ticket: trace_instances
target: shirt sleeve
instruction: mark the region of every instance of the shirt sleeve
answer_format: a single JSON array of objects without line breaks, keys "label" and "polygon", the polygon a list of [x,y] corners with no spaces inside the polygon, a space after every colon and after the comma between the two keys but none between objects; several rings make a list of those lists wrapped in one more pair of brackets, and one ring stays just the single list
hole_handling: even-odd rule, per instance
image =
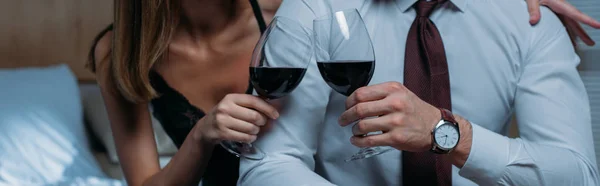
[{"label": "shirt sleeve", "polygon": [[[312,58],[304,77],[299,86],[287,96],[274,101],[276,105],[281,103],[280,116],[253,144],[266,153],[266,157],[259,161],[242,158],[240,164],[240,177],[237,185],[287,185],[291,186],[312,185],[334,185],[314,172],[315,166],[314,155],[316,151],[319,139],[319,134],[325,114],[329,96],[331,91],[322,79],[315,62]],[[303,0],[283,1],[276,15],[296,20],[310,30],[312,26],[312,21],[315,17],[314,8]],[[273,44],[265,53],[273,59],[280,59],[289,63],[302,63],[307,62],[299,60],[304,54],[288,42],[281,44]],[[295,38],[287,36],[276,42],[285,42],[286,38]],[[280,29],[286,29],[283,25]],[[292,32],[284,32],[288,35]]]},{"label": "shirt sleeve", "polygon": [[520,138],[511,139],[486,129],[473,123],[473,140],[471,152],[466,163],[459,172],[460,175],[475,182],[480,185],[553,185],[560,186],[575,185],[579,186],[588,185],[598,185],[598,172],[595,157],[591,127],[590,105],[585,88],[577,70],[579,59],[573,48],[565,29],[555,15],[547,9],[543,7],[541,22],[527,30],[530,34],[529,49],[523,58],[521,73],[516,89],[514,104],[519,130]]}]

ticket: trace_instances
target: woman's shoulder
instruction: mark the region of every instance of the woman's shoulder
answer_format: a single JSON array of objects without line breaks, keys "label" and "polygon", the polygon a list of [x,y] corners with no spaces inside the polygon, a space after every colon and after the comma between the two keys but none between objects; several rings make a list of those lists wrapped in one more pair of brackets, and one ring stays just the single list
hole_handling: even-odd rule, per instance
[{"label": "woman's shoulder", "polygon": [[113,33],[112,28],[112,24],[97,35],[91,48],[89,54],[87,67],[95,74],[98,85],[105,88],[110,89],[115,89],[110,72],[110,67],[112,48]]},{"label": "woman's shoulder", "polygon": [[281,4],[282,2],[282,0],[259,0],[260,5],[263,12],[275,14],[275,13]]},{"label": "woman's shoulder", "polygon": [[100,68],[105,65],[109,61],[111,53],[112,39],[112,31],[108,31],[99,39],[94,49],[94,58],[95,64],[94,64],[96,69]]},{"label": "woman's shoulder", "polygon": [[92,72],[96,73],[98,68],[99,68],[107,63],[108,59],[110,59],[112,44],[112,24],[103,30],[95,37],[88,55],[88,61],[87,66]]}]

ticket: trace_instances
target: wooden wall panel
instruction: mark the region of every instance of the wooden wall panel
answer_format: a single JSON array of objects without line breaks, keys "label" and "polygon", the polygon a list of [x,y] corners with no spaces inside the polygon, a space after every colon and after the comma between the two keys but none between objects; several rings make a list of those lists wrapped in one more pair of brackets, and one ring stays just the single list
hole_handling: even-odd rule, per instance
[{"label": "wooden wall panel", "polygon": [[93,81],[93,76],[84,66],[91,43],[96,34],[113,21],[113,0],[0,0],[0,68],[9,68],[35,66],[44,66],[67,62],[81,81]]}]

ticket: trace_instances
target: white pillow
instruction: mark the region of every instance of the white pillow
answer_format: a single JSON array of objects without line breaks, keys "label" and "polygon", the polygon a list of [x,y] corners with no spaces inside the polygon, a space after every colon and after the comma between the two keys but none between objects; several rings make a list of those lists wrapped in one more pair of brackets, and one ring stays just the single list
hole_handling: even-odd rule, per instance
[{"label": "white pillow", "polygon": [[[100,140],[106,149],[110,160],[113,164],[119,162],[113,137],[105,105],[99,88],[96,84],[91,85],[82,85],[81,89],[86,120],[90,125],[93,132]],[[166,134],[158,120],[152,116],[152,124],[154,131],[155,140],[157,144],[157,151],[160,156],[169,156],[173,155],[177,152],[177,148],[167,134]]]},{"label": "white pillow", "polygon": [[42,68],[0,69],[0,184],[15,185],[51,185],[78,178],[85,178],[92,177],[105,178],[89,148],[83,122],[83,116],[77,80],[66,64]]}]

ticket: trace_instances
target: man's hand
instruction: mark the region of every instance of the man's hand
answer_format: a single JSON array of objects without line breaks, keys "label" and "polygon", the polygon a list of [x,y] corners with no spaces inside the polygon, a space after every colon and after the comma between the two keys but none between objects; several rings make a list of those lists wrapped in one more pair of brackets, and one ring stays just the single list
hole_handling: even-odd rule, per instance
[{"label": "man's hand", "polygon": [[585,24],[597,29],[600,29],[600,22],[581,12],[575,7],[564,0],[527,0],[528,10],[530,14],[530,24],[535,24],[539,22],[541,16],[539,9],[540,5],[548,6],[552,10],[556,13],[563,23],[569,32],[574,45],[576,37],[579,37],[586,45],[593,46],[595,43],[583,29],[579,23]]},{"label": "man's hand", "polygon": [[[355,136],[351,138],[351,143],[356,146],[361,147],[384,146],[390,146],[400,150],[414,152],[423,152],[429,150],[432,146],[432,140],[431,133],[435,126],[441,119],[441,114],[439,109],[425,102],[401,84],[396,82],[389,82],[381,84],[365,87],[359,89],[349,96],[346,102],[346,110],[341,116],[339,121],[340,125],[345,126],[356,121],[360,121],[353,128],[353,132]],[[455,114],[454,116],[459,124],[460,134],[460,140],[458,145],[450,154],[453,164],[458,167],[462,167],[468,158],[471,149],[472,139],[472,127],[470,122]],[[371,135],[365,136],[366,133],[382,131],[382,134]]]},{"label": "man's hand", "polygon": [[[359,147],[384,146],[390,146],[400,150],[415,152],[419,152],[426,151],[431,148],[432,142],[431,132],[435,126],[441,119],[441,113],[438,109],[422,100],[400,83],[394,82],[380,84],[361,88],[348,97],[346,104],[347,109],[341,116],[339,121],[340,125],[345,126],[356,121],[361,120],[357,124],[353,126],[353,132],[355,136],[351,138],[351,143]],[[383,134],[364,136],[365,133],[383,131]]]}]

